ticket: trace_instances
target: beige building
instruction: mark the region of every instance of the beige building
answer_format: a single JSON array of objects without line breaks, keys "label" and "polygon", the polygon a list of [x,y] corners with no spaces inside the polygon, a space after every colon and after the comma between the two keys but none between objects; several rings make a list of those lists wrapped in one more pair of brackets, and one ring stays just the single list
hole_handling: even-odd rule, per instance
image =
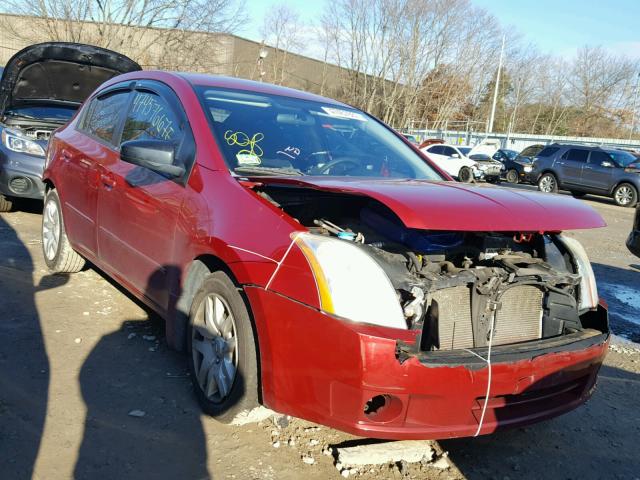
[{"label": "beige building", "polygon": [[145,28],[120,25],[65,21],[5,14],[0,14],[0,65],[4,65],[13,54],[31,44],[49,41],[68,41],[93,44],[120,52],[135,60],[145,69],[165,69],[183,71],[193,71],[246,78],[279,84],[332,97],[340,97],[341,78],[349,74],[348,70],[304,56],[276,49],[235,35],[154,28]]}]

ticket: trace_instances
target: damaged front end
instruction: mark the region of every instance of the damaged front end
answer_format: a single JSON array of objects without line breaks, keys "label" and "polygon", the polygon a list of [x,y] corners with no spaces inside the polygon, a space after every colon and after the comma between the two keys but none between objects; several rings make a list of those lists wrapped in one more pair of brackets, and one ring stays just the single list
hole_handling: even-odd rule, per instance
[{"label": "damaged front end", "polygon": [[567,345],[584,345],[585,341],[601,342],[609,336],[607,311],[599,307],[595,279],[585,252],[576,240],[553,232],[492,231],[480,232],[422,230],[407,228],[389,208],[367,197],[325,192],[309,189],[272,186],[257,188],[261,194],[308,228],[311,234],[333,237],[349,242],[375,260],[391,282],[407,329],[416,332],[415,343],[397,340],[397,358],[401,363],[414,356],[427,365],[474,363],[487,347],[496,347],[496,355],[507,353],[514,359],[537,354],[548,347],[555,351]]}]

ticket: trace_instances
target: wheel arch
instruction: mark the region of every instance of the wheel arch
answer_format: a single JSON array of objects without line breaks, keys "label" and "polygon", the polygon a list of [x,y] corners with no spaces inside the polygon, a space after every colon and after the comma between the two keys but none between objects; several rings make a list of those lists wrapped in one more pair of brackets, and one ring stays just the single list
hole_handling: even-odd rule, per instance
[{"label": "wheel arch", "polygon": [[211,273],[218,271],[224,272],[235,285],[246,306],[254,335],[257,357],[258,379],[258,393],[259,401],[262,402],[262,378],[261,371],[262,359],[259,338],[250,302],[232,269],[219,257],[213,254],[202,254],[193,259],[187,268],[179,297],[175,305],[175,310],[167,324],[167,332],[166,336],[168,345],[177,351],[186,351],[188,326],[190,312],[194,298],[206,276]]},{"label": "wheel arch", "polygon": [[640,189],[631,180],[627,179],[620,179],[614,184],[613,185],[609,192],[610,195],[613,195],[614,191],[621,185],[624,184],[628,184],[633,187],[636,191],[636,195],[640,196]]}]

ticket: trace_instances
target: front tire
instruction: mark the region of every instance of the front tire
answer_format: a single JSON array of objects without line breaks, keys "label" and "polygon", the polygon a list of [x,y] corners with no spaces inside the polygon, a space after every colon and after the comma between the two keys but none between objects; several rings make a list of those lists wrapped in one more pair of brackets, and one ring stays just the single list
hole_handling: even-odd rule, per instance
[{"label": "front tire", "polygon": [[517,184],[519,181],[519,177],[518,173],[515,169],[511,169],[506,173],[505,177],[507,182],[513,184]]},{"label": "front tire", "polygon": [[10,198],[0,194],[0,213],[3,212],[10,212],[13,206],[13,202]]},{"label": "front tire", "polygon": [[637,204],[638,200],[638,192],[632,184],[628,183],[622,183],[614,189],[613,198],[615,202],[618,206],[627,207],[633,207]]},{"label": "front tire", "polygon": [[539,191],[546,193],[558,193],[558,183],[556,177],[551,173],[544,173],[538,181],[538,187]]},{"label": "front tire", "polygon": [[462,167],[459,172],[458,176],[458,180],[461,182],[466,183],[471,183],[473,180],[473,174],[472,170],[468,167]]},{"label": "front tire", "polygon": [[81,271],[85,264],[85,260],[72,248],[67,237],[60,202],[56,189],[52,189],[47,194],[45,198],[42,221],[42,241],[43,253],[46,265],[54,273],[75,273]]},{"label": "front tire", "polygon": [[223,423],[230,423],[239,413],[258,407],[258,363],[255,339],[252,324],[246,304],[231,279],[223,272],[218,271],[207,275],[194,299],[191,309],[187,342],[191,377],[197,397],[203,411]]}]

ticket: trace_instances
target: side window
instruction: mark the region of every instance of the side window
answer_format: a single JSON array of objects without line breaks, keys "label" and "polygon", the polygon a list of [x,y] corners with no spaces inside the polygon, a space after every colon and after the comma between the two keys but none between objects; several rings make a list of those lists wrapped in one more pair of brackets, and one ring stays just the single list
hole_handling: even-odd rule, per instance
[{"label": "side window", "polygon": [[590,165],[591,164],[599,165],[603,164],[601,163],[607,161],[605,162],[615,163],[612,159],[607,153],[600,151],[592,151],[589,160]]},{"label": "side window", "polygon": [[81,129],[87,133],[93,136],[101,139],[108,143],[113,145],[115,141],[114,136],[120,120],[122,112],[126,109],[129,91],[117,91],[93,99],[87,108],[87,112],[83,120]]},{"label": "side window", "polygon": [[443,147],[444,155],[452,157],[454,154],[457,154],[457,151],[451,147]]},{"label": "side window", "polygon": [[122,137],[122,142],[133,140],[164,140],[178,143],[183,134],[182,129],[181,122],[167,102],[157,94],[145,91],[136,91],[132,103],[131,107],[125,121]]},{"label": "side window", "polygon": [[443,147],[440,145],[435,145],[430,148],[429,148],[428,152],[436,154],[443,154],[444,147]]},{"label": "side window", "polygon": [[578,149],[570,149],[568,152],[567,156],[567,160],[572,161],[581,162],[583,163],[587,161],[588,156],[589,152],[588,150]]}]

